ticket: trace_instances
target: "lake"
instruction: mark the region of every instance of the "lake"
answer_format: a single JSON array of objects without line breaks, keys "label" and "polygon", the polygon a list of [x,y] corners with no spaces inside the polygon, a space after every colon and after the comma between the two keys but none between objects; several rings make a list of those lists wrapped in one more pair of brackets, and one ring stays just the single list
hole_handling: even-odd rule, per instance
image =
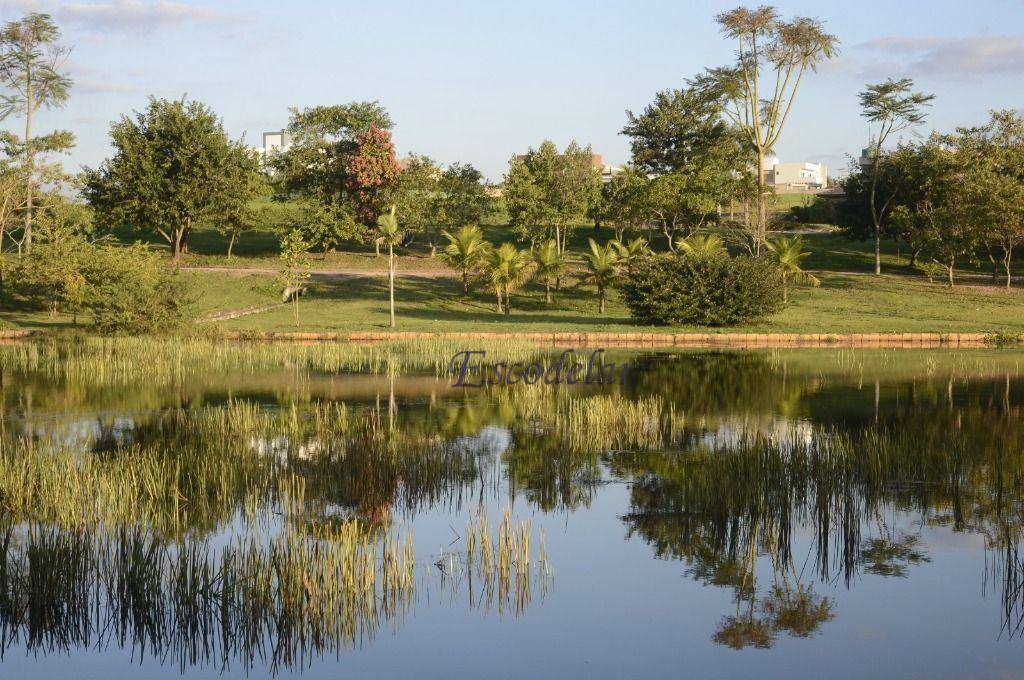
[{"label": "lake", "polygon": [[[1019,553],[1024,518],[1024,353],[1008,350],[903,350],[609,351],[598,361],[630,368],[607,384],[453,386],[450,357],[467,347],[428,341],[389,346],[82,339],[0,346],[0,517],[0,644],[5,678],[200,677],[769,677],[1024,676],[1024,561]],[[561,351],[508,343],[480,346],[493,361],[552,364]]]}]

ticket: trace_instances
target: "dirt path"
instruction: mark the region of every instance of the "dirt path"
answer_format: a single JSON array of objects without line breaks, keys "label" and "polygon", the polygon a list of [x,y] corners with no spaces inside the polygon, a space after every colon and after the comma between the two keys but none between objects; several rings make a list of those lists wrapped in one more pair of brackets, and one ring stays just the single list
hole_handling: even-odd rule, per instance
[{"label": "dirt path", "polygon": [[[193,266],[184,266],[180,268],[185,271],[197,271],[223,273],[239,276],[251,274],[278,274],[279,270],[270,268],[252,267]],[[322,278],[351,278],[381,276],[387,276],[388,270],[337,269],[311,269],[309,274]],[[405,270],[397,269],[395,277],[438,278],[454,278],[458,276],[457,272],[449,270]]]}]

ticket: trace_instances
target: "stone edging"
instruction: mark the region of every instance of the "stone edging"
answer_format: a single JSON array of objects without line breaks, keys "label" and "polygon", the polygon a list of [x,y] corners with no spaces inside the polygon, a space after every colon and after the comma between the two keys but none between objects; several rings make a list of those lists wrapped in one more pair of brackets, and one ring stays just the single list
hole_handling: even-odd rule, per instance
[{"label": "stone edging", "polygon": [[[424,340],[446,340],[464,342],[476,340],[499,341],[524,341],[556,347],[604,347],[757,348],[833,348],[852,347],[885,348],[987,347],[986,339],[992,334],[980,333],[890,333],[810,334],[679,333],[575,333],[565,332],[543,333],[449,332],[438,333],[422,332],[228,332],[226,338],[272,341],[326,341],[368,344],[395,341]],[[0,339],[17,339],[46,334],[44,330],[20,329],[16,330],[0,330]]]}]

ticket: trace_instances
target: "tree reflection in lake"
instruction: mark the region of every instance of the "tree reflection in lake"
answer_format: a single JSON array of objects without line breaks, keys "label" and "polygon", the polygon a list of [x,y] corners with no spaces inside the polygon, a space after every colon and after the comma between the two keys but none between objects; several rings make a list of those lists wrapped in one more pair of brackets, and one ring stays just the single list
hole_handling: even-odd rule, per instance
[{"label": "tree reflection in lake", "polygon": [[[290,623],[280,607],[319,592],[312,562],[265,587],[260,613],[241,609],[222,577],[251,559],[254,573],[280,574],[267,551],[286,529],[308,537],[357,523],[368,536],[393,536],[399,528],[433,523],[452,533],[419,564],[482,609],[500,581],[484,582],[470,556],[482,538],[452,519],[517,502],[536,518],[593,515],[603,534],[641,539],[659,559],[676,561],[692,583],[719,588],[732,600],[707,619],[705,639],[734,649],[772,647],[781,637],[806,638],[829,634],[828,622],[843,616],[842,593],[855,597],[863,579],[913,580],[922,569],[941,568],[948,553],[935,539],[946,534],[978,536],[985,587],[1000,596],[1003,637],[1018,636],[1024,622],[1024,563],[1018,553],[1024,516],[1024,379],[1014,354],[859,353],[846,351],[642,354],[630,383],[612,386],[459,390],[429,375],[332,376],[313,373],[227,377],[219,383],[192,378],[132,386],[120,372],[116,389],[92,378],[84,385],[4,368],[3,435],[0,440],[0,494],[7,530],[0,621],[7,644],[40,650],[111,644],[139,648],[185,667],[201,659],[302,667],[329,650],[369,641],[383,625],[401,622],[402,597],[374,615],[368,603],[341,607],[326,598]],[[507,578],[503,611],[521,612],[541,582]],[[301,618],[327,612],[358,612],[362,622]],[[101,622],[84,620],[101,591],[107,605]],[[240,534],[259,537],[259,551],[229,543]],[[619,500],[611,519],[599,515],[605,493]],[[587,580],[572,570],[559,576],[560,590]],[[602,597],[616,598],[617,582],[602,583]],[[301,496],[280,490],[299,479]],[[284,633],[271,643],[256,631]]]}]

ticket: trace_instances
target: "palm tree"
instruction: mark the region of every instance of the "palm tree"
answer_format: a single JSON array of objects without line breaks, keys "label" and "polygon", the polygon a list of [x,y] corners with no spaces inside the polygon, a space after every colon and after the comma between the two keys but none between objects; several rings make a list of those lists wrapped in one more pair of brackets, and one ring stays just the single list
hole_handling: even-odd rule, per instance
[{"label": "palm tree", "polygon": [[616,239],[611,242],[617,253],[620,265],[627,265],[648,254],[650,251],[647,240],[642,237],[637,237],[628,242],[624,243]]},{"label": "palm tree", "polygon": [[490,282],[497,295],[499,314],[503,311],[506,316],[510,315],[511,305],[511,293],[526,283],[530,276],[531,265],[529,253],[518,249],[510,243],[504,243],[499,247],[490,250],[487,255],[484,264]]},{"label": "palm tree", "polygon": [[686,256],[691,256],[701,258],[709,258],[727,254],[727,249],[723,240],[719,236],[713,235],[693,235],[687,238],[681,238],[676,241],[676,250]]},{"label": "palm tree", "polygon": [[443,236],[450,242],[442,250],[442,259],[450,266],[460,271],[462,276],[463,292],[469,293],[469,274],[478,267],[489,249],[489,244],[485,241],[482,230],[476,225],[461,227],[454,235],[447,231],[442,231]]},{"label": "palm tree", "polygon": [[559,252],[557,242],[552,239],[541,245],[534,253],[534,261],[536,265],[536,277],[544,283],[547,305],[553,302],[551,289],[553,284],[561,277],[567,266],[566,252]]},{"label": "palm tree", "polygon": [[583,276],[583,281],[588,281],[597,287],[599,298],[599,313],[604,314],[606,306],[606,290],[613,285],[618,275],[619,256],[613,242],[609,242],[600,247],[592,238],[589,240],[590,252],[584,254],[584,262],[586,266],[586,271]]},{"label": "palm tree", "polygon": [[802,269],[801,262],[812,253],[803,250],[804,242],[802,236],[794,237],[780,237],[774,241],[766,244],[773,260],[777,263],[782,277],[783,287],[783,301],[788,303],[788,285],[790,278],[795,282],[807,282],[817,288],[820,284],[820,280],[808,272]]},{"label": "palm tree", "polygon": [[396,215],[396,206],[392,205],[390,212],[380,215],[377,222],[381,240],[388,246],[389,270],[388,282],[389,286],[389,303],[390,327],[395,329],[394,280],[395,275],[394,248],[401,242],[402,234]]}]

